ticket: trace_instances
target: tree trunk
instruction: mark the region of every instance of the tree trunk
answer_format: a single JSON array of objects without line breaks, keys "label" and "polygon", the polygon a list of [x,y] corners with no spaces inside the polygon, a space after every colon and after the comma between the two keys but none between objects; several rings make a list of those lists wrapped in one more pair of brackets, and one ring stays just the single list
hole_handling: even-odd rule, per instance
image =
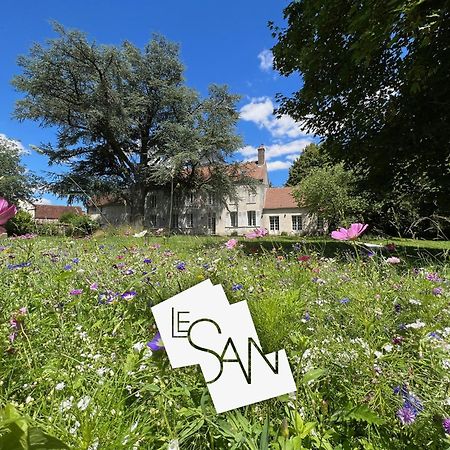
[{"label": "tree trunk", "polygon": [[129,222],[131,226],[138,227],[143,227],[144,225],[145,212],[146,194],[146,187],[142,184],[138,184],[133,187],[131,194],[130,203],[130,211]]}]

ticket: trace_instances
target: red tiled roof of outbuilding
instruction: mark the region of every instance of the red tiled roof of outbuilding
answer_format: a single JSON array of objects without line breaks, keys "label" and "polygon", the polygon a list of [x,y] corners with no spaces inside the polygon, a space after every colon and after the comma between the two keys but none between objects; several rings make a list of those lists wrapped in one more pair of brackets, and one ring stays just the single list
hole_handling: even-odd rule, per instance
[{"label": "red tiled roof of outbuilding", "polygon": [[35,219],[59,219],[62,214],[70,212],[80,215],[83,215],[83,210],[79,207],[70,206],[48,205],[34,205],[35,211]]},{"label": "red tiled roof of outbuilding", "polygon": [[292,194],[292,187],[283,187],[281,188],[268,188],[266,192],[265,202],[264,205],[264,209],[276,209],[295,208],[299,208],[297,203]]}]

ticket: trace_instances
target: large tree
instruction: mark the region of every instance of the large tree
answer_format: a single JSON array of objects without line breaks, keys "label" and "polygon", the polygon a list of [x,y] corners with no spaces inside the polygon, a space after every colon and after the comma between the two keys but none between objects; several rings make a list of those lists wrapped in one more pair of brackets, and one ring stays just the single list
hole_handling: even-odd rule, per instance
[{"label": "large tree", "polygon": [[68,31],[56,23],[55,28],[60,37],[49,41],[45,47],[35,43],[28,56],[18,58],[24,73],[14,78],[13,83],[17,89],[25,93],[25,97],[17,102],[15,115],[19,120],[32,119],[47,127],[57,127],[57,143],[41,145],[40,150],[49,157],[50,163],[65,164],[70,169],[64,174],[58,176],[52,187],[57,194],[84,201],[89,197],[103,193],[123,197],[131,208],[131,219],[136,223],[143,222],[146,194],[156,186],[163,188],[176,187],[195,190],[214,190],[223,198],[233,194],[234,185],[226,167],[226,161],[240,145],[240,139],[235,133],[235,126],[238,116],[235,105],[239,97],[230,94],[225,86],[211,85],[208,98],[202,100],[198,93],[185,86],[183,76],[184,67],[179,58],[179,47],[160,36],[155,36],[142,51],[127,41],[120,47],[97,45],[79,31]]},{"label": "large tree", "polygon": [[323,147],[319,144],[311,143],[304,149],[298,158],[294,161],[289,169],[289,174],[288,179],[286,182],[286,186],[295,186],[299,184],[303,178],[305,178],[313,168],[322,167],[331,162],[329,155],[325,151]]},{"label": "large tree", "polygon": [[362,186],[371,192],[378,208],[373,216],[386,223],[391,212],[399,212],[398,200],[406,195],[417,216],[448,216],[450,208],[450,1],[396,0],[390,1],[301,0],[291,2],[284,11],[288,26],[280,28],[270,24],[277,42],[273,49],[275,66],[283,75],[300,74],[303,80],[301,88],[290,97],[279,96],[279,113],[285,113],[304,123],[309,131],[323,137],[325,145],[330,154],[350,167],[356,164],[367,168],[367,175]]},{"label": "large tree", "polygon": [[10,202],[15,203],[19,201],[29,201],[34,199],[36,195],[35,191],[38,187],[40,182],[39,178],[27,169],[20,161],[24,151],[20,143],[12,139],[7,138],[4,134],[0,134],[0,197],[6,199]]}]

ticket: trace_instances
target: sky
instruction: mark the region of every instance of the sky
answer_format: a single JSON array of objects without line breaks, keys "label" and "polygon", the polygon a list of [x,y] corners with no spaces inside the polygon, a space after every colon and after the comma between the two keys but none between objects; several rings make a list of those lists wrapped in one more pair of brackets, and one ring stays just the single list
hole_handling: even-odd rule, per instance
[{"label": "sky", "polygon": [[[23,162],[31,170],[48,178],[48,172],[62,171],[62,167],[49,166],[46,158],[31,150],[30,146],[55,141],[55,129],[40,127],[39,123],[30,121],[19,122],[12,117],[15,101],[24,94],[15,91],[10,82],[13,76],[20,73],[16,57],[27,54],[34,41],[41,43],[56,36],[50,22],[54,20],[67,27],[85,31],[89,40],[95,40],[98,44],[119,45],[126,39],[142,49],[155,32],[179,44],[181,49],[181,59],[185,66],[186,84],[206,97],[210,83],[227,84],[231,92],[241,95],[238,107],[240,114],[237,131],[242,136],[243,145],[236,154],[236,160],[255,160],[259,144],[265,146],[270,180],[274,186],[281,186],[285,183],[291,163],[314,138],[287,116],[277,119],[273,114],[276,93],[288,95],[302,87],[299,74],[285,78],[273,70],[271,48],[275,43],[267,24],[269,20],[283,26],[283,9],[289,1],[254,0],[219,2],[212,0],[195,0],[190,2],[178,0],[167,2],[152,0],[79,0],[75,1],[47,0],[2,0],[2,12],[4,19],[0,23],[0,134],[19,141],[25,149]],[[41,203],[65,204],[65,199],[59,199],[45,192]]]}]

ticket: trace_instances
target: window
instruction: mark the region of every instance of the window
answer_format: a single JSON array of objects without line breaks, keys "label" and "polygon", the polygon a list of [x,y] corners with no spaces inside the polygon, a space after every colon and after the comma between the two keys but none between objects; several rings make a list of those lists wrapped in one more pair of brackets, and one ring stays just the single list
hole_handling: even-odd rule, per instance
[{"label": "window", "polygon": [[152,227],[157,227],[157,215],[153,214],[149,216],[149,226]]},{"label": "window", "polygon": [[279,216],[269,216],[270,226],[270,230],[273,231],[278,231],[279,229]]},{"label": "window", "polygon": [[234,212],[230,212],[230,219],[231,227],[238,227],[238,214],[235,210]]},{"label": "window", "polygon": [[247,212],[248,218],[248,226],[252,226],[255,227],[256,225],[256,211],[249,211]]},{"label": "window", "polygon": [[208,216],[208,229],[212,231],[213,234],[215,234],[216,228],[216,217],[215,213],[209,213]]},{"label": "window", "polygon": [[150,208],[155,208],[157,205],[157,199],[156,194],[151,194],[148,199],[148,203]]},{"label": "window", "polygon": [[192,206],[194,203],[195,199],[194,192],[193,194],[192,192],[188,194],[187,199],[187,205]]},{"label": "window", "polygon": [[186,215],[186,227],[189,228],[193,228],[194,224],[193,213],[190,213]]},{"label": "window", "polygon": [[211,205],[216,205],[217,201],[216,203],[216,198],[214,194],[209,194],[208,197],[208,204]]},{"label": "window", "polygon": [[172,220],[171,227],[174,228],[179,228],[179,218],[178,214],[173,214],[172,216]]},{"label": "window", "polygon": [[302,216],[298,215],[294,216],[292,216],[292,230],[295,231],[301,231],[303,228],[302,220]]},{"label": "window", "polygon": [[181,199],[179,194],[177,194],[173,196],[173,207],[179,207],[181,202]]},{"label": "window", "polygon": [[323,230],[324,228],[324,221],[323,217],[318,216],[317,221],[317,226],[318,230]]},{"label": "window", "polygon": [[256,203],[256,192],[249,190],[248,193],[247,203]]}]

